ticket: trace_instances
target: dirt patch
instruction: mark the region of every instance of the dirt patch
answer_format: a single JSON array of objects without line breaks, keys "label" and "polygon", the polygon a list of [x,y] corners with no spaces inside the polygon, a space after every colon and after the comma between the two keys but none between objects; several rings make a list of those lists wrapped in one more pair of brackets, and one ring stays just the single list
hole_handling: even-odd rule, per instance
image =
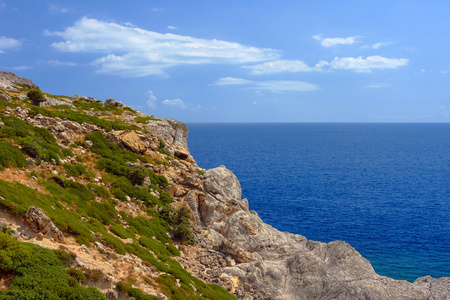
[{"label": "dirt patch", "polygon": [[0,290],[9,290],[10,287],[14,278],[14,275],[11,273],[0,270]]}]

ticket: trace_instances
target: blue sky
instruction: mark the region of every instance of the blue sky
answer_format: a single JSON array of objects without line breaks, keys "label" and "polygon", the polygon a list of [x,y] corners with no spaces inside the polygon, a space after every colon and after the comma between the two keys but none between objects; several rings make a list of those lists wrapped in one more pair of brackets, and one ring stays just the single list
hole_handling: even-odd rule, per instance
[{"label": "blue sky", "polygon": [[0,0],[0,69],[30,78],[44,91],[54,94],[91,96],[103,101],[107,98],[113,98],[141,111],[159,117],[170,117],[186,122],[450,122],[450,45],[448,33],[450,29],[450,1],[344,1],[267,1],[261,0],[195,1],[152,1],[148,0],[108,1],[64,1]]}]

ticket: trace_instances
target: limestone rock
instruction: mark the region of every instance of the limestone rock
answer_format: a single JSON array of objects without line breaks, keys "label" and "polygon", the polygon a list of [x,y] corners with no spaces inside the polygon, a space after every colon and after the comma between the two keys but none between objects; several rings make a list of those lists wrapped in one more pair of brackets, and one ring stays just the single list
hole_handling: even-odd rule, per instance
[{"label": "limestone rock", "polygon": [[121,137],[122,142],[132,151],[136,153],[140,153],[143,154],[148,149],[147,144],[143,141],[141,139],[135,131],[130,131]]},{"label": "limestone rock", "polygon": [[86,102],[95,102],[96,100],[92,97],[81,96],[77,94],[75,95],[70,99],[73,101],[78,100]]},{"label": "limestone rock", "polygon": [[62,242],[64,241],[64,236],[62,232],[56,227],[49,217],[45,214],[43,210],[34,206],[30,206],[25,215],[26,220],[29,225],[33,231],[37,233],[41,233],[45,236],[52,238],[57,241]]},{"label": "limestone rock", "polygon": [[116,100],[109,98],[111,99],[106,99],[105,101],[105,105],[113,106],[116,107],[120,108],[125,106],[124,104],[118,101],[114,101]]},{"label": "limestone rock", "polygon": [[2,101],[11,102],[12,100],[10,96],[8,94],[4,93],[0,93],[0,101]]},{"label": "limestone rock", "polygon": [[13,73],[4,71],[0,71],[0,89],[3,89],[9,91],[13,91],[18,90],[22,87],[19,85],[22,85],[28,88],[38,88],[30,79],[24,78],[17,76]]},{"label": "limestone rock", "polygon": [[188,147],[187,143],[188,133],[189,129],[188,129],[187,125],[182,122],[167,118],[163,118],[161,121],[157,121],[151,120],[147,122],[148,126],[148,130],[162,139],[167,141],[175,145],[183,148],[188,151]]},{"label": "limestone rock", "polygon": [[[274,299],[405,299],[450,299],[450,278],[433,279],[429,277],[418,279],[414,284],[377,275],[368,260],[362,257],[353,247],[342,241],[335,241],[327,244],[311,241],[302,236],[279,231],[261,221],[256,212],[248,210],[248,201],[241,199],[241,187],[235,175],[223,166],[205,172],[205,188],[207,195],[202,202],[188,196],[191,209],[197,208],[203,229],[201,233],[211,246],[234,259],[236,265],[228,264],[222,269],[220,277],[226,279],[225,284],[232,286],[228,279],[232,278],[244,288],[244,292],[236,288],[236,295],[244,297],[245,293],[259,297]],[[214,261],[207,264],[213,265]]]}]

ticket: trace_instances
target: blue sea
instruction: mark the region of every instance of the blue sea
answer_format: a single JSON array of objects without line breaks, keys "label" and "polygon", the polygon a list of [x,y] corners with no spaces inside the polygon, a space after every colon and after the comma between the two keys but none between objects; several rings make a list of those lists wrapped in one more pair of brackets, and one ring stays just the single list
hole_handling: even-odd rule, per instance
[{"label": "blue sea", "polygon": [[189,149],[199,166],[207,169],[223,165],[233,171],[240,181],[244,197],[249,200],[250,208],[256,211],[263,221],[280,230],[303,235],[310,239],[325,242],[336,240],[345,240],[370,261],[378,274],[412,282],[419,277],[429,275],[435,278],[450,276],[450,124],[386,124],[298,123],[242,124],[196,124],[188,124],[190,129],[188,143]]}]

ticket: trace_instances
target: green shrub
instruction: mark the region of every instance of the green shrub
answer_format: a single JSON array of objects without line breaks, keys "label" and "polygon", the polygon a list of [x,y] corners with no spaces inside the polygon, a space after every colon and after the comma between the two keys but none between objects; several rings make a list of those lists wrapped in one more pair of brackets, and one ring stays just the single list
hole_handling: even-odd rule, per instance
[{"label": "green shrub", "polygon": [[40,106],[41,103],[46,101],[46,100],[43,93],[40,90],[36,89],[32,89],[27,93],[27,97],[32,101],[33,105]]},{"label": "green shrub", "polygon": [[146,248],[153,251],[157,256],[163,255],[170,256],[170,252],[168,251],[164,245],[164,244],[157,240],[146,236],[143,236],[139,238],[139,243]]},{"label": "green shrub", "polygon": [[22,146],[22,151],[35,158],[47,161],[51,161],[52,157],[59,164],[59,158],[62,157],[59,147],[54,136],[46,129],[34,126],[14,116],[10,116],[1,118],[5,125],[5,126],[0,129],[0,138],[8,138],[14,140]]},{"label": "green shrub", "polygon": [[27,160],[26,159],[19,149],[15,147],[9,143],[0,141],[0,170],[4,170],[2,169],[10,166],[15,167],[24,167],[28,166]]},{"label": "green shrub", "polygon": [[172,243],[167,233],[170,228],[168,224],[164,220],[157,217],[154,217],[150,219],[147,219],[143,217],[137,217],[133,219],[129,218],[129,224],[135,228],[139,233],[143,234],[149,238],[155,237],[163,243]]},{"label": "green shrub", "polygon": [[69,177],[79,177],[82,175],[88,174],[87,173],[87,171],[83,164],[77,163],[73,164],[69,163],[66,163],[62,165],[66,171],[66,175]]},{"label": "green shrub", "polygon": [[93,288],[86,288],[78,286],[73,287],[73,280],[69,280],[69,274],[53,251],[41,247],[33,244],[20,242],[5,234],[0,232],[0,269],[14,274],[14,278],[9,290],[0,290],[0,299],[53,299],[57,300],[68,299],[90,299],[94,300],[101,299],[106,299],[102,293]]},{"label": "green shrub", "polygon": [[63,148],[62,151],[63,155],[66,157],[73,157],[74,155],[73,151],[71,149],[67,148]]},{"label": "green shrub", "polygon": [[92,183],[88,183],[87,187],[90,189],[93,189],[95,194],[99,197],[105,199],[109,199],[111,195],[110,194],[108,190],[105,187],[97,185]]},{"label": "green shrub", "polygon": [[111,232],[123,239],[127,239],[130,238],[134,240],[136,239],[136,237],[133,232],[124,228],[123,226],[115,224],[114,224],[110,226],[110,228]]},{"label": "green shrub", "polygon": [[184,206],[179,209],[175,211],[169,206],[164,206],[160,213],[162,218],[172,227],[172,231],[175,238],[187,244],[191,244],[194,242],[194,238],[189,221],[191,212],[190,209]]},{"label": "green shrub", "polygon": [[137,117],[133,120],[138,123],[144,124],[148,123],[146,122],[150,120],[157,121],[161,121],[161,119],[158,119],[150,117]]}]

